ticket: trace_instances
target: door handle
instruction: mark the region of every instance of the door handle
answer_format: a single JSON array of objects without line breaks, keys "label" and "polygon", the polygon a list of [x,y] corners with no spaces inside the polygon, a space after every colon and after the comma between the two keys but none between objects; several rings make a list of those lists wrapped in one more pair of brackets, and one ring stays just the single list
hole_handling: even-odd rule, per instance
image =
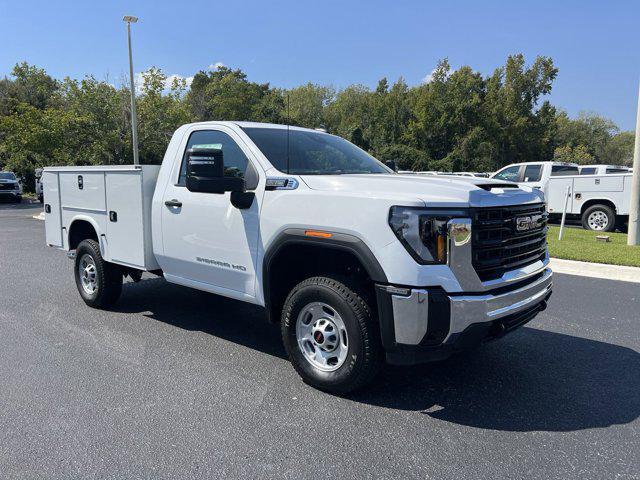
[{"label": "door handle", "polygon": [[164,202],[167,207],[174,207],[178,208],[182,207],[182,202],[178,201],[180,200],[173,199],[172,200],[168,200]]}]

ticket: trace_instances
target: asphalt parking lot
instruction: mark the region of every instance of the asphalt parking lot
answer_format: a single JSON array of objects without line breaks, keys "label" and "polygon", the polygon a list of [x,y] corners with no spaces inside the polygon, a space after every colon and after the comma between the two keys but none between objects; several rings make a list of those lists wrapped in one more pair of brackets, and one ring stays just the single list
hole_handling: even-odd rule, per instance
[{"label": "asphalt parking lot", "polygon": [[303,384],[285,359],[277,327],[267,324],[255,307],[150,279],[125,285],[121,300],[112,312],[91,310],[82,303],[72,278],[72,264],[63,253],[44,246],[44,222],[33,219],[40,206],[0,204],[0,476],[4,478],[373,478],[640,478],[640,287],[636,284],[558,275],[549,308],[529,325],[470,354],[439,363],[409,368],[387,367],[371,389],[345,398],[323,394]]}]

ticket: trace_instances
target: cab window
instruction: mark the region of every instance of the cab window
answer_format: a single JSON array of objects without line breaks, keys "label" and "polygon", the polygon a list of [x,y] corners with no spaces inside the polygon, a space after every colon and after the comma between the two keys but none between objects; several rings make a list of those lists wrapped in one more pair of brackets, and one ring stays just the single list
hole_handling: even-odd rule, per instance
[{"label": "cab window", "polygon": [[493,178],[506,181],[511,181],[515,182],[519,181],[520,176],[519,174],[520,170],[520,166],[511,166],[497,173]]},{"label": "cab window", "polygon": [[596,168],[592,167],[588,168],[582,168],[580,171],[580,175],[592,175],[596,173]]},{"label": "cab window", "polygon": [[538,164],[539,165],[527,165],[524,172],[524,177],[523,182],[535,182],[540,181],[541,177],[542,169],[542,165]]},{"label": "cab window", "polygon": [[205,147],[220,148],[223,153],[224,168],[225,176],[240,177],[244,178],[249,164],[248,158],[246,156],[234,140],[227,134],[223,132],[214,130],[202,130],[193,132],[190,136],[183,156],[180,173],[177,186],[185,186],[186,180],[186,151],[193,147]]},{"label": "cab window", "polygon": [[577,166],[565,165],[554,165],[552,167],[551,176],[560,176],[575,175],[579,175],[579,169]]}]

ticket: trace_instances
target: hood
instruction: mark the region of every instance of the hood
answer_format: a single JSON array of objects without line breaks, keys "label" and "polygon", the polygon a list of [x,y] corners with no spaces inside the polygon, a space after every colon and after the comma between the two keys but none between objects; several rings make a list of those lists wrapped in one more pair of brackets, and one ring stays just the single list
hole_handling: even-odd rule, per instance
[{"label": "hood", "polygon": [[447,177],[389,174],[359,174],[357,175],[307,175],[301,177],[308,187],[314,190],[356,194],[373,197],[395,197],[400,201],[410,198],[421,201],[427,206],[450,207],[482,207],[536,203],[543,202],[543,195],[540,191],[514,183],[483,178],[465,177]]}]

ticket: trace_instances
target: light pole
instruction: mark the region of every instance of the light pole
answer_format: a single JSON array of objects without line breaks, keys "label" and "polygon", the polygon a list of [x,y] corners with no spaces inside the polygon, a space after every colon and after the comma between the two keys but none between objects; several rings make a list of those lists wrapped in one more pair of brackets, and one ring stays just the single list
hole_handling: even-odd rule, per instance
[{"label": "light pole", "polygon": [[134,78],[132,57],[131,38],[131,23],[137,23],[139,17],[131,16],[124,16],[123,21],[127,23],[128,45],[129,57],[130,77],[131,99],[131,113],[132,135],[134,165],[139,165],[138,145],[137,124]]},{"label": "light pole", "polygon": [[631,191],[631,197],[629,217],[628,228],[628,245],[640,245],[640,91],[639,89],[638,104],[634,149],[633,172]]}]

